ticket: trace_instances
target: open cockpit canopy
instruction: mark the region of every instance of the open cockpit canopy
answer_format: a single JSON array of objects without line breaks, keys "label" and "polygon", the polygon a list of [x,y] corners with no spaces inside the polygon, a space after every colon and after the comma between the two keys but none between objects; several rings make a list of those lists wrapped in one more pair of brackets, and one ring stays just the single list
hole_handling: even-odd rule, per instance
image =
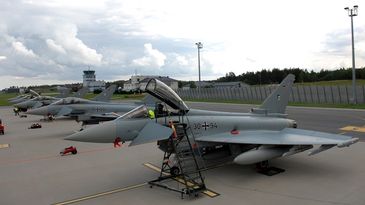
[{"label": "open cockpit canopy", "polygon": [[190,111],[188,107],[182,99],[178,96],[176,92],[175,92],[168,86],[162,82],[156,79],[152,78],[148,82],[145,88],[145,91],[168,105],[172,108],[186,113],[186,112]]}]

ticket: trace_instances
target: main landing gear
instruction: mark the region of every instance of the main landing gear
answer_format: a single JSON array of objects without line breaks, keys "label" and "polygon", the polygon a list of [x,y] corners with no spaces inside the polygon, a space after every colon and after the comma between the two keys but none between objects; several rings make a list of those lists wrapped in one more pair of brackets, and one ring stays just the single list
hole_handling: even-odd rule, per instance
[{"label": "main landing gear", "polygon": [[271,167],[268,160],[266,160],[255,164],[256,166],[256,170],[257,172],[267,176],[273,176],[286,171],[283,169],[275,167]]}]

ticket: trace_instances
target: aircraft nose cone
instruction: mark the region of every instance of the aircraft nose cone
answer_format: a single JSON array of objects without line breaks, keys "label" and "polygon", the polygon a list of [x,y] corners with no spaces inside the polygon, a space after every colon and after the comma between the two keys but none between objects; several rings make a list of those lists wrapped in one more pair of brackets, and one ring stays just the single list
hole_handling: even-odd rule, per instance
[{"label": "aircraft nose cone", "polygon": [[103,143],[113,143],[116,137],[116,125],[114,121],[109,121],[98,125],[90,127],[82,131],[73,134],[64,138],[65,140],[78,141],[84,142]]},{"label": "aircraft nose cone", "polygon": [[41,115],[45,116],[48,115],[49,111],[48,113],[48,108],[46,107],[42,107],[33,109],[27,111],[26,114],[35,115]]},{"label": "aircraft nose cone", "polygon": [[10,102],[14,104],[20,103],[24,101],[26,101],[22,98],[18,99],[17,99],[10,101]]},{"label": "aircraft nose cone", "polygon": [[17,107],[22,108],[24,103],[22,102],[18,103],[17,103],[13,105],[13,106]]},{"label": "aircraft nose cone", "polygon": [[14,103],[12,102],[14,101],[20,98],[21,97],[14,97],[16,98],[12,98],[8,99],[8,102]]},{"label": "aircraft nose cone", "polygon": [[27,108],[28,107],[28,103],[26,102],[21,102],[16,104],[13,106],[20,108]]}]

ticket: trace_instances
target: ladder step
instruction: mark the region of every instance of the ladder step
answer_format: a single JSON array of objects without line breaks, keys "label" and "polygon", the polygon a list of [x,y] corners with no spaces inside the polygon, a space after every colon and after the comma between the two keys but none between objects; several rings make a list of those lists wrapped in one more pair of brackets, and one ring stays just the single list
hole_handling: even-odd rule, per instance
[{"label": "ladder step", "polygon": [[175,154],[180,157],[184,157],[193,156],[193,152],[189,151],[191,150],[187,150],[179,151],[177,150]]},{"label": "ladder step", "polygon": [[196,169],[182,169],[182,171],[186,177],[187,176],[192,177],[192,176],[197,174],[198,176],[199,171]]},{"label": "ladder step", "polygon": [[181,156],[179,157],[181,161],[194,161],[194,159],[193,155],[184,155],[186,156]]},{"label": "ladder step", "polygon": [[[201,168],[205,168],[204,162],[202,158],[193,136],[189,137],[188,133],[190,128],[186,123],[181,123],[178,121],[174,121],[174,125],[177,137],[171,137],[168,141],[164,141],[158,146],[161,146],[165,152],[161,169],[160,178],[154,181],[151,181],[151,183],[164,188],[174,191],[189,195],[193,194],[197,194],[207,189],[204,183],[204,178],[202,177]],[[168,187],[161,182],[167,180],[174,178],[181,183],[183,183],[185,188],[176,188]],[[178,170],[173,170],[172,165],[168,163],[173,161],[174,165],[173,166],[177,166],[180,170],[180,172],[177,176],[173,175],[168,175],[164,177],[165,173],[174,172]]]},{"label": "ladder step", "polygon": [[188,143],[184,144],[186,143],[182,144],[177,144],[176,146],[176,150],[179,151],[185,151],[183,150],[190,151],[192,148]]}]

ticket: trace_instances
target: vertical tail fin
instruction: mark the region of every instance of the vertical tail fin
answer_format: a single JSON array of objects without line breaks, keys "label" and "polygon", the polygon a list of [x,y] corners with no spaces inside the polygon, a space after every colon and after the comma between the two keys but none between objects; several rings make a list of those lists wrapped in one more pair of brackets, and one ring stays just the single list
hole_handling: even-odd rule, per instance
[{"label": "vertical tail fin", "polygon": [[82,88],[77,91],[79,92],[76,92],[73,96],[73,97],[82,98],[85,96],[88,91],[88,87],[82,87]]},{"label": "vertical tail fin", "polygon": [[265,110],[266,113],[270,113],[285,114],[286,107],[288,103],[291,89],[294,81],[295,80],[295,76],[293,74],[289,74],[280,84],[265,100],[259,108],[263,110]]},{"label": "vertical tail fin", "polygon": [[116,89],[117,85],[110,85],[110,86],[98,95],[91,100],[96,101],[106,102],[110,101],[111,98]]},{"label": "vertical tail fin", "polygon": [[136,105],[142,105],[144,104],[148,106],[153,107],[158,103],[161,102],[161,101],[149,94],[145,94],[147,95],[140,101],[135,102]]},{"label": "vertical tail fin", "polygon": [[38,93],[35,91],[31,89],[29,89],[29,91],[32,96],[39,97],[40,96],[39,93]]},{"label": "vertical tail fin", "polygon": [[160,100],[156,99],[156,98],[149,94],[147,94],[142,100],[143,103],[144,101],[144,104],[151,106],[155,106],[157,102],[160,102]]}]

